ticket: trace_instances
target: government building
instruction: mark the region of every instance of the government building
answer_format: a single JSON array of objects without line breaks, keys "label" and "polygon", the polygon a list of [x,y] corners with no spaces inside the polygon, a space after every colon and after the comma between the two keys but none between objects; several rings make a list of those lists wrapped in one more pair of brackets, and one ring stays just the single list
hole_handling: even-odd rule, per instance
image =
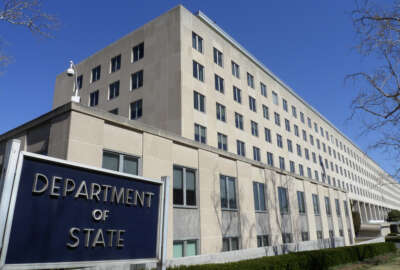
[{"label": "government building", "polygon": [[359,211],[363,224],[384,219],[389,209],[400,209],[400,187],[387,173],[332,124],[203,13],[193,14],[182,6],[178,6],[77,64],[77,76],[76,85],[79,90],[80,104],[71,102],[75,81],[64,70],[56,79],[52,111],[0,136],[0,165],[7,140],[20,138],[24,150],[104,168],[154,178],[169,176],[171,180],[168,240],[168,258],[174,258],[262,247],[295,246],[300,250],[326,247],[325,243],[339,245],[352,245],[355,237],[351,211]]}]

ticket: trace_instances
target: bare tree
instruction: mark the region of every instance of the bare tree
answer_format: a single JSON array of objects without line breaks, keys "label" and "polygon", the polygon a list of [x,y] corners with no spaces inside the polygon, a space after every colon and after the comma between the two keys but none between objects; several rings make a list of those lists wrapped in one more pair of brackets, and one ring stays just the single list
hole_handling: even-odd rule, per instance
[{"label": "bare tree", "polygon": [[[53,15],[47,13],[42,10],[42,1],[38,0],[0,0],[0,21],[9,24],[17,26],[21,26],[28,29],[33,33],[48,38],[52,37],[52,31],[58,27],[58,19]],[[11,61],[11,57],[4,53],[4,41],[0,39],[0,67],[7,65]]]},{"label": "bare tree", "polygon": [[[395,159],[400,160],[400,132],[399,128],[400,120],[400,72],[399,68],[400,60],[400,1],[396,0],[389,6],[379,6],[367,0],[355,0],[356,7],[352,12],[352,17],[353,23],[358,39],[357,50],[364,57],[378,61],[379,65],[372,69],[354,73],[347,76],[346,80],[352,79],[358,93],[351,103],[352,112],[351,119],[356,115],[360,116],[364,128],[362,134],[376,131],[381,137],[369,148],[373,149],[382,149],[392,154]],[[400,170],[400,166],[395,173],[395,176],[399,176]]]}]

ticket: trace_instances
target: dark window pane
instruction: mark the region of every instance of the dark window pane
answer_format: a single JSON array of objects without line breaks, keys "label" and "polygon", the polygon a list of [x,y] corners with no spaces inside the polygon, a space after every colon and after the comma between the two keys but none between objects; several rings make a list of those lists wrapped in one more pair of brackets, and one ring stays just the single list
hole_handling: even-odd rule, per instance
[{"label": "dark window pane", "polygon": [[102,166],[103,168],[118,171],[119,169],[119,155],[117,154],[112,153],[108,152],[104,152],[103,155],[103,159]]},{"label": "dark window pane", "polygon": [[173,203],[179,205],[183,205],[183,170],[179,168],[174,168],[173,177]]},{"label": "dark window pane", "polygon": [[195,178],[195,172],[190,170],[186,170],[186,204],[189,205],[193,206],[196,205],[196,198],[195,185],[196,187]]},{"label": "dark window pane", "polygon": [[123,172],[126,173],[137,175],[138,175],[138,161],[136,158],[128,157],[124,156],[124,163]]}]

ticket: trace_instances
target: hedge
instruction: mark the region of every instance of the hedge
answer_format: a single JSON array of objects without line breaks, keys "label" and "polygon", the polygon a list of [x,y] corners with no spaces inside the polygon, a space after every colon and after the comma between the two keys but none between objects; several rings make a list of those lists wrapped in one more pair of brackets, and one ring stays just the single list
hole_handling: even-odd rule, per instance
[{"label": "hedge", "polygon": [[168,269],[181,270],[263,270],[302,270],[306,269],[317,270],[324,270],[337,265],[360,261],[379,255],[396,251],[395,243],[378,243],[376,244],[372,244],[353,246],[335,248],[318,250],[302,252],[292,253],[284,255],[273,256],[235,262],[222,264],[211,264],[173,267]]}]

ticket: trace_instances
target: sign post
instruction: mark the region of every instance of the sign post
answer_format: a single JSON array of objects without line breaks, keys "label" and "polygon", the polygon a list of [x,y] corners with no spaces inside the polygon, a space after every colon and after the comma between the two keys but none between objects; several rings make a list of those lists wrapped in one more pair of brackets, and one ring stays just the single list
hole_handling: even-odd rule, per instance
[{"label": "sign post", "polygon": [[169,184],[168,177],[164,177],[163,181],[102,169],[26,152],[20,152],[15,179],[13,183],[2,248],[0,256],[0,269],[39,269],[81,267],[91,267],[100,264],[109,264],[128,263],[133,264],[160,263],[165,267],[165,246],[167,229],[168,203],[163,203],[170,196],[167,188]]},{"label": "sign post", "polygon": [[12,189],[18,158],[21,142],[18,140],[11,140],[7,142],[2,171],[0,173],[0,251],[3,246],[3,239],[5,231],[5,225],[6,223]]}]

